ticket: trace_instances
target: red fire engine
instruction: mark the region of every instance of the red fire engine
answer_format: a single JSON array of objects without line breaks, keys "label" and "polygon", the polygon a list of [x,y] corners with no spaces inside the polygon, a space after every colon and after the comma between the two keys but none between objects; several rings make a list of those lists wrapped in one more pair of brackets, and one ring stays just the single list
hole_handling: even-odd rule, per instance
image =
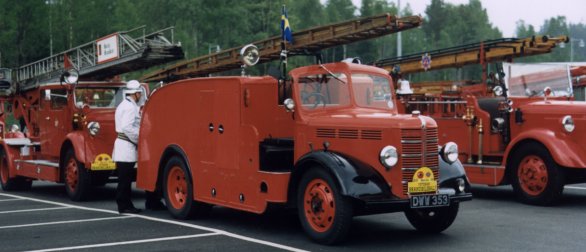
[{"label": "red fire engine", "polygon": [[[567,64],[519,64],[503,63],[503,68],[496,73],[487,74],[487,63],[497,61],[511,61],[513,57],[526,56],[550,52],[558,43],[568,41],[566,36],[554,38],[536,37],[524,39],[504,39],[425,53],[431,58],[431,69],[462,66],[468,64],[483,64],[483,81],[450,81],[414,84],[413,94],[401,95],[401,109],[407,111],[418,110],[436,120],[439,126],[440,143],[454,141],[461,147],[460,158],[472,183],[489,185],[493,186],[511,184],[519,199],[526,204],[549,205],[558,201],[566,184],[586,182],[586,153],[584,147],[586,103],[573,101],[570,71]],[[390,71],[398,65],[403,74],[424,71],[420,63],[423,52],[398,59],[388,59],[375,64]]]},{"label": "red fire engine", "polygon": [[[166,85],[153,92],[143,110],[139,143],[137,187],[150,191],[162,191],[167,207],[173,216],[181,219],[203,214],[215,205],[261,214],[272,204],[296,208],[303,227],[309,237],[320,243],[331,244],[340,241],[349,233],[352,216],[392,212],[404,212],[413,226],[420,231],[434,233],[444,231],[455,220],[461,201],[470,200],[469,185],[462,166],[457,159],[457,147],[453,142],[438,146],[438,127],[433,119],[415,112],[407,115],[398,113],[394,97],[374,96],[374,90],[382,89],[392,91],[392,80],[386,71],[372,66],[341,62],[300,67],[291,71],[288,80],[281,75],[257,77],[241,76],[184,79]],[[345,43],[367,39],[419,26],[421,17],[396,18],[387,14],[310,29],[294,33],[295,43],[288,48],[289,53],[318,50]],[[280,58],[280,37],[275,37],[241,48],[236,48],[190,60],[144,77],[148,81],[157,81],[172,77],[176,78],[197,76]],[[241,55],[243,63],[239,63],[237,55]]]},{"label": "red fire engine", "polygon": [[[116,135],[114,129],[114,114],[116,107],[123,99],[125,83],[118,81],[77,81],[78,76],[90,80],[97,80],[181,58],[182,50],[164,37],[170,28],[144,36],[144,26],[139,37],[131,37],[133,31],[119,32],[50,57],[21,67],[15,70],[1,69],[0,82],[0,117],[0,183],[3,190],[22,190],[31,188],[33,180],[44,180],[53,182],[64,183],[68,196],[75,201],[86,199],[91,192],[92,186],[106,184],[113,173],[115,166],[110,157]],[[16,122],[7,129],[6,124],[9,119]]]}]

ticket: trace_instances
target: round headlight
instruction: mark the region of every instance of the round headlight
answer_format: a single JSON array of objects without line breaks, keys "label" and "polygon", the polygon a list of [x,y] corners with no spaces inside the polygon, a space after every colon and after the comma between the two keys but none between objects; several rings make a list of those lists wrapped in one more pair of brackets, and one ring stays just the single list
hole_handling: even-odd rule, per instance
[{"label": "round headlight", "polygon": [[459,192],[464,192],[466,186],[465,181],[463,178],[457,178],[456,180]]},{"label": "round headlight", "polygon": [[562,120],[562,124],[565,130],[569,133],[573,132],[575,128],[575,126],[573,118],[569,115],[566,115]]},{"label": "round headlight", "polygon": [[99,133],[100,128],[100,124],[97,122],[91,121],[93,122],[88,123],[87,127],[90,135],[95,136]]},{"label": "round headlight", "polygon": [[458,160],[458,155],[459,155],[458,151],[458,147],[456,143],[452,142],[447,142],[443,147],[441,153],[442,158],[448,163],[452,164]]},{"label": "round headlight", "polygon": [[392,146],[385,146],[381,151],[379,156],[381,164],[387,168],[391,168],[397,164],[398,160],[398,153],[396,148]]}]

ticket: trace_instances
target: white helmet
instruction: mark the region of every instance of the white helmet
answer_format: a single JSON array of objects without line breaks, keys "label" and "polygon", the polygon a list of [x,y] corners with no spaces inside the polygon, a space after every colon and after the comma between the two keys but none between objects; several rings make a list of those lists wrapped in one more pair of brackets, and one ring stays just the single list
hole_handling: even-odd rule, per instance
[{"label": "white helmet", "polygon": [[125,93],[128,94],[133,94],[138,92],[142,92],[141,86],[139,82],[135,80],[132,80],[127,82],[126,87]]}]

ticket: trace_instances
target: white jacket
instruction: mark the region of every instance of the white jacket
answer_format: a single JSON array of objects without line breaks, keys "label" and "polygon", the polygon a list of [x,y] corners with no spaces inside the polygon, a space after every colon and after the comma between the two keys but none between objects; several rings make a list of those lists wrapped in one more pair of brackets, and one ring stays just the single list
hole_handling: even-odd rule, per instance
[{"label": "white jacket", "polygon": [[118,106],[115,113],[115,129],[117,133],[124,133],[132,142],[116,138],[113,151],[112,158],[114,162],[137,162],[137,149],[136,145],[138,141],[140,122],[141,117],[140,112],[140,108],[134,100],[129,97],[126,97]]}]

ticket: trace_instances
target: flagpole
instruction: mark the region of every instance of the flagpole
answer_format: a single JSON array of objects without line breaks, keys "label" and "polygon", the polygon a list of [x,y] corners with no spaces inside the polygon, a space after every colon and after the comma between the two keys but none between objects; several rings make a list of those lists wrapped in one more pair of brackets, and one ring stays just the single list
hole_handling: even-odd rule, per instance
[{"label": "flagpole", "polygon": [[285,22],[286,20],[284,19],[286,14],[285,5],[283,5],[282,8],[282,18],[281,23],[282,21],[282,25],[281,32],[282,30],[281,50],[281,54],[280,54],[282,65],[282,78],[285,82],[287,74],[287,58],[285,30]]}]

